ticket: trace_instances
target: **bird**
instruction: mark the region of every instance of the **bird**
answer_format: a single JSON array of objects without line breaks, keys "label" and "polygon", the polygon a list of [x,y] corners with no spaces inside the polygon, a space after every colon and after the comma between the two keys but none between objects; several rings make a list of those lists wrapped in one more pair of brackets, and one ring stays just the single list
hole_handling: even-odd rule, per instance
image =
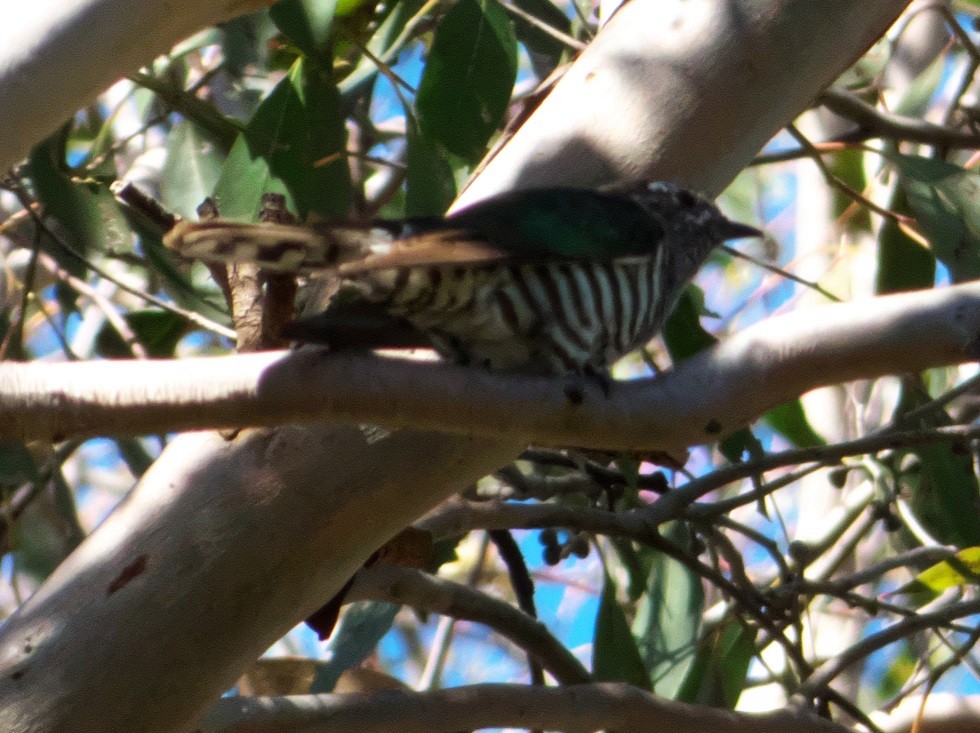
[{"label": "bird", "polygon": [[180,222],[163,238],[167,246],[183,256],[213,262],[253,262],[268,270],[301,273],[332,272],[341,277],[346,287],[324,313],[287,330],[296,338],[312,332],[332,347],[392,348],[427,344],[448,360],[497,372],[538,375],[605,374],[616,360],[649,342],[660,330],[689,282],[714,250],[728,240],[763,236],[758,228],[728,219],[709,198],[673,183],[654,181],[596,189],[553,187],[507,191],[442,217],[416,217],[363,224],[318,222],[310,226],[270,223],[247,224],[219,219]]}]

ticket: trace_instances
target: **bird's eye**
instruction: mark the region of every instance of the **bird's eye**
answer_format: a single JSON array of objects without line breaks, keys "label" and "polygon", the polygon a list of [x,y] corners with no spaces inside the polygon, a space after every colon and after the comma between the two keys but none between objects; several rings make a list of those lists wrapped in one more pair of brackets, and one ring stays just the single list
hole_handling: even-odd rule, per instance
[{"label": "bird's eye", "polygon": [[682,189],[676,192],[676,199],[681,206],[685,208],[692,208],[696,203],[696,198],[691,192]]}]

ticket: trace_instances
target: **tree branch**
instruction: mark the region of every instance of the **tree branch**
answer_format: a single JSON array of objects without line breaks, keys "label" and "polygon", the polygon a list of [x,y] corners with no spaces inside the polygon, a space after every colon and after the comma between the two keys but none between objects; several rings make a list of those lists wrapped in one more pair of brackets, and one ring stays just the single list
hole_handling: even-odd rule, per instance
[{"label": "tree branch", "polygon": [[138,369],[123,361],[64,364],[0,364],[0,439],[132,434],[192,429],[274,424],[301,420],[336,419],[485,436],[509,435],[527,442],[618,450],[669,450],[712,441],[752,421],[769,409],[819,386],[970,361],[980,357],[980,281],[942,289],[825,306],[769,319],[684,362],[656,378],[614,385],[608,398],[597,385],[566,380],[499,375],[448,365],[309,351],[181,360],[179,369],[171,362],[141,362]]},{"label": "tree branch", "polygon": [[527,652],[562,684],[575,684],[592,681],[591,675],[581,664],[547,629],[544,624],[507,603],[472,588],[410,568],[383,564],[379,564],[360,570],[344,601],[373,600],[408,606],[424,611],[439,613],[453,618],[471,621],[486,625]]},{"label": "tree branch", "polygon": [[191,0],[136,2],[129,0],[66,0],[22,9],[20,13],[0,26],[0,143],[0,171],[5,171],[25,157],[33,146],[91,101],[97,94],[199,29],[270,3],[252,0],[220,0],[216,2],[198,2]]},{"label": "tree branch", "polygon": [[651,730],[668,730],[674,733],[701,733],[707,729],[719,733],[844,733],[846,729],[806,712],[787,710],[764,714],[748,714],[679,703],[659,698],[624,683],[602,683],[554,688],[496,684],[475,685],[428,692],[385,691],[374,695],[313,695],[276,698],[226,698],[216,702],[200,726],[201,733],[265,733],[289,730],[306,730],[321,733],[378,733],[395,730],[401,733],[433,733],[491,728],[516,728],[588,733],[598,730],[613,730],[623,733],[646,733]]},{"label": "tree branch", "polygon": [[952,129],[923,120],[901,116],[875,107],[865,102],[853,93],[837,89],[828,89],[818,99],[819,103],[831,111],[854,122],[858,127],[856,134],[852,133],[845,134],[842,139],[848,141],[873,137],[890,138],[939,146],[970,148],[980,147],[980,135]]},{"label": "tree branch", "polygon": [[[713,195],[721,191],[779,129],[797,116],[884,32],[909,2],[905,0],[880,0],[876,4],[797,0],[755,1],[741,0],[730,2],[629,2],[623,4],[534,112],[530,123],[521,127],[456,201],[457,208],[510,188],[530,188],[560,182],[588,187],[616,180],[647,179],[674,180]],[[642,40],[634,30],[643,29]]]}]

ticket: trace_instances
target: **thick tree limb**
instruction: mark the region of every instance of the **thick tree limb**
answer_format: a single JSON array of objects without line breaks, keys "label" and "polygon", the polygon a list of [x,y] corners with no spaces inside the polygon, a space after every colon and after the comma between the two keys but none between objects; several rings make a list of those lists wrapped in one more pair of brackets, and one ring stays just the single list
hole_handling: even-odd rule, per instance
[{"label": "thick tree limb", "polygon": [[619,450],[670,450],[713,441],[805,391],[830,384],[980,359],[980,281],[953,287],[820,307],[767,320],[732,337],[655,378],[615,385],[608,396],[587,380],[511,377],[449,365],[308,351],[180,360],[175,362],[122,362],[0,365],[0,439],[55,438],[274,424],[302,420],[337,419],[486,436],[508,435],[533,443]]},{"label": "thick tree limb", "polygon": [[[329,599],[375,549],[446,496],[448,475],[457,491],[493,469],[500,455],[517,455],[521,446],[511,441],[490,442],[416,431],[372,441],[355,427],[314,424],[243,432],[230,442],[215,433],[188,433],[174,440],[121,507],[51,575],[40,590],[5,621],[0,638],[1,692],[0,731],[182,731],[275,640]],[[377,481],[377,476],[398,476],[390,483]],[[87,695],[75,685],[86,679]]]},{"label": "thick tree limb", "polygon": [[613,730],[622,733],[647,733],[652,730],[668,730],[674,733],[703,733],[706,729],[720,733],[843,733],[847,729],[803,711],[785,711],[769,714],[746,714],[667,701],[625,684],[599,683],[550,688],[515,685],[476,685],[429,692],[384,691],[373,695],[315,695],[274,698],[228,698],[217,702],[200,726],[201,733],[279,733],[301,730],[313,733],[379,733],[397,730],[401,733],[436,733],[501,727],[563,731],[567,733],[591,733],[597,730]]},{"label": "thick tree limb", "polygon": [[0,171],[5,171],[27,155],[32,147],[93,100],[96,95],[127,74],[134,71],[197,30],[272,2],[241,0],[220,0],[209,2],[190,0],[157,0],[149,3],[138,0],[38,0],[29,7],[9,5],[0,24],[0,157]]},{"label": "thick tree limb", "polygon": [[721,191],[779,129],[799,114],[866,48],[878,39],[906,5],[908,0],[881,0],[873,4],[843,0],[786,0],[719,2],[712,0],[624,3],[533,114],[533,123],[520,128],[454,205],[460,207],[504,190],[562,183],[591,186],[614,180],[640,178],[674,180],[713,195]]}]

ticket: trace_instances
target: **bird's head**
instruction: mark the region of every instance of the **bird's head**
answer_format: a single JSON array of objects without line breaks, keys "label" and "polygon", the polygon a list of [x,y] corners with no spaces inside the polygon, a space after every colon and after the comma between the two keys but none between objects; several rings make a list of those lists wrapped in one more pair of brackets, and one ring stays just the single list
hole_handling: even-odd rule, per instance
[{"label": "bird's head", "polygon": [[712,201],[700,194],[671,183],[661,182],[649,182],[635,187],[631,194],[634,199],[647,213],[659,223],[671,239],[682,241],[699,241],[712,248],[721,245],[725,240],[763,236],[763,232],[754,227],[727,219]]}]

